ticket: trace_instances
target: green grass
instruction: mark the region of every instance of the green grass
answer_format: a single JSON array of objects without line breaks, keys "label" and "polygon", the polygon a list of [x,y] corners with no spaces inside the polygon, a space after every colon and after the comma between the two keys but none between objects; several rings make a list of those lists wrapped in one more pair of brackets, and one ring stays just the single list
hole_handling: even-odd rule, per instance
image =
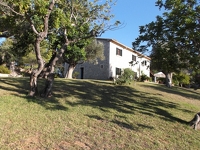
[{"label": "green grass", "polygon": [[20,150],[47,150],[55,149],[72,150],[80,149],[93,150],[117,150],[121,149],[123,150],[144,149],[163,150],[167,149],[195,150],[199,149],[200,145],[199,139],[200,131],[196,131],[189,127],[187,123],[193,117],[195,113],[199,111],[200,101],[200,94],[199,90],[187,89],[175,87],[167,88],[165,86],[151,83],[137,83],[130,86],[114,86],[110,81],[84,80],[71,80],[55,79],[53,97],[46,99],[35,97],[31,97],[27,96],[29,85],[29,78],[0,78],[0,149],[3,150],[15,149]]}]

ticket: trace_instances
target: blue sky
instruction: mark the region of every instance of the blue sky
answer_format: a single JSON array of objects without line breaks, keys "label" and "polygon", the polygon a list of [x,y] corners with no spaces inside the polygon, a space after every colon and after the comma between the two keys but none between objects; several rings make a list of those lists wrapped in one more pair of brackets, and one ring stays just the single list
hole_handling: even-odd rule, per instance
[{"label": "blue sky", "polygon": [[3,40],[4,42],[4,38],[0,38],[0,44],[1,44]]},{"label": "blue sky", "polygon": [[[118,20],[123,23],[124,23],[124,27],[117,30],[105,32],[101,37],[104,38],[109,38],[114,39],[123,44],[131,48],[132,48],[132,42],[138,37],[139,33],[139,26],[141,26],[150,23],[151,21],[155,21],[157,15],[162,15],[162,11],[160,11],[158,7],[155,6],[155,4],[156,0],[118,0],[115,6],[112,7],[112,12],[110,12],[116,16],[113,18],[113,22],[114,20]],[[1,41],[3,39],[0,39],[0,43]]]},{"label": "blue sky", "polygon": [[132,48],[132,42],[138,37],[139,33],[139,26],[145,25],[151,22],[156,20],[156,16],[158,15],[162,15],[163,12],[156,6],[155,5],[156,0],[118,0],[115,6],[112,7],[112,12],[115,16],[116,17],[112,19],[114,20],[118,20],[126,25],[124,26],[126,27],[116,30],[112,31],[108,31],[103,34],[102,34],[101,38],[109,38],[114,39],[123,44],[131,48]]}]

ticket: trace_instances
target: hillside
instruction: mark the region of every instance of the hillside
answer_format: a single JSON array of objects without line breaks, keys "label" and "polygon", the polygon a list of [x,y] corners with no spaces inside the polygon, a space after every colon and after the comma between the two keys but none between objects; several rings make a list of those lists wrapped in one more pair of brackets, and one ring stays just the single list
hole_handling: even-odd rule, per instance
[{"label": "hillside", "polygon": [[199,90],[188,89],[176,87],[166,88],[165,86],[151,83],[138,83],[127,86],[115,86],[109,81],[85,80],[75,80],[57,79],[55,80],[53,96],[47,99],[36,97],[29,97],[26,95],[29,87],[28,78],[0,78],[0,134],[1,138],[0,145],[0,149],[22,149],[26,150],[49,149],[59,149],[74,150],[78,149],[99,150],[124,149],[128,150],[137,149],[152,149],[156,150],[169,149],[179,149],[183,150],[194,149],[199,149],[200,145],[199,139],[200,131],[196,131],[189,127],[187,123],[193,117],[195,113],[199,111],[200,101]]}]

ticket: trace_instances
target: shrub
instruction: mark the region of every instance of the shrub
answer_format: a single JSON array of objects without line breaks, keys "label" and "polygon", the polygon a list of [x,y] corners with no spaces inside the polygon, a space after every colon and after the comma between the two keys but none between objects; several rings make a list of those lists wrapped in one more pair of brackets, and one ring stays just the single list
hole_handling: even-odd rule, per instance
[{"label": "shrub", "polygon": [[10,70],[5,66],[1,65],[0,68],[0,73],[6,74],[10,74]]},{"label": "shrub", "polygon": [[186,74],[182,73],[178,73],[180,74],[174,74],[173,77],[173,81],[175,85],[180,85],[181,87],[183,83],[184,84],[186,85],[190,83],[190,76]]},{"label": "shrub", "polygon": [[140,79],[142,82],[146,80],[150,80],[150,79],[147,75],[143,74],[140,76]]},{"label": "shrub", "polygon": [[79,72],[75,72],[72,74],[72,78],[74,78],[74,79],[78,78]]},{"label": "shrub", "polygon": [[124,85],[125,84],[129,84],[133,81],[135,77],[135,73],[129,68],[125,68],[127,69],[124,69],[122,75],[119,76],[116,80],[115,84]]}]

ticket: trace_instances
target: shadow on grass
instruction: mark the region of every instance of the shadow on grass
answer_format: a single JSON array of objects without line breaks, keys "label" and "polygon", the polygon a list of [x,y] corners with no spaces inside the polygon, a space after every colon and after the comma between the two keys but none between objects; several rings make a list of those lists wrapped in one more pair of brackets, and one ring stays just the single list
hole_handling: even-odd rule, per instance
[{"label": "shadow on grass", "polygon": [[144,87],[149,87],[159,91],[165,92],[171,94],[180,95],[187,98],[192,98],[198,100],[200,99],[200,93],[191,88],[189,88],[191,89],[187,88],[175,87],[177,86],[169,88],[164,85],[161,85],[159,84],[156,86],[152,84],[146,84],[144,85],[140,85]]},{"label": "shadow on grass", "polygon": [[27,92],[27,88],[29,84],[28,81],[30,80],[27,78],[0,78],[0,89],[2,89],[8,91],[15,92],[21,94],[27,94],[28,90]]},{"label": "shadow on grass", "polygon": [[[0,88],[11,91],[15,92],[16,95],[26,98],[28,102],[33,102],[39,104],[47,109],[56,110],[68,110],[67,106],[75,107],[78,106],[90,106],[101,110],[105,112],[112,113],[112,109],[122,114],[133,114],[137,112],[142,113],[153,116],[155,115],[161,117],[159,118],[172,122],[188,123],[185,121],[175,117],[166,110],[166,108],[172,108],[179,109],[179,104],[167,101],[166,101],[151,94],[147,92],[141,92],[131,87],[127,86],[114,86],[111,82],[107,81],[89,80],[72,80],[56,79],[53,88],[53,97],[46,99],[41,98],[37,97],[30,97],[26,96],[27,91],[23,89],[29,89],[29,79],[22,78],[12,79],[1,79],[1,82],[9,86],[4,86],[0,84]],[[185,94],[178,90],[162,88],[154,86],[148,85],[144,85],[153,88],[166,92],[184,96],[187,97],[192,97],[192,94]],[[133,130],[135,129],[132,125],[115,119],[110,121],[122,127]],[[96,116],[97,119],[106,119],[99,116]],[[143,125],[144,128],[151,128],[153,127]],[[64,104],[59,101],[64,99]],[[91,118],[95,116],[87,115]],[[73,100],[69,99],[73,96]],[[18,95],[17,93],[23,93]],[[186,109],[181,111],[187,111]],[[42,81],[39,82],[42,84]]]},{"label": "shadow on grass", "polygon": [[[29,102],[37,103],[38,104],[46,108],[46,109],[53,110],[67,110],[67,107],[66,107],[59,103],[59,101],[54,97],[47,98],[47,99],[39,97],[34,97],[28,96],[29,88],[29,78],[0,78],[0,89],[2,89],[11,92],[9,93],[15,96],[24,98]],[[44,81],[42,78],[40,81],[39,79],[39,84],[41,87],[39,87],[40,89],[38,90],[42,89],[41,86],[42,84]]]},{"label": "shadow on grass", "polygon": [[[109,112],[113,109],[121,113],[132,114],[136,112],[144,113],[148,112],[150,116],[151,115],[159,115],[162,119],[174,122],[187,123],[186,121],[180,119],[175,117],[166,110],[171,108],[179,109],[179,104],[163,100],[147,92],[140,92],[135,89],[128,86],[115,86],[110,82],[91,80],[90,81],[84,80],[76,80],[70,81],[70,80],[65,84],[61,83],[64,81],[57,81],[55,88],[60,91],[55,94],[55,97],[60,98],[73,96],[78,99],[78,101],[72,102],[67,101],[65,102],[72,106],[84,105],[88,105],[99,109],[105,112]],[[187,111],[186,109],[181,111]]]}]

